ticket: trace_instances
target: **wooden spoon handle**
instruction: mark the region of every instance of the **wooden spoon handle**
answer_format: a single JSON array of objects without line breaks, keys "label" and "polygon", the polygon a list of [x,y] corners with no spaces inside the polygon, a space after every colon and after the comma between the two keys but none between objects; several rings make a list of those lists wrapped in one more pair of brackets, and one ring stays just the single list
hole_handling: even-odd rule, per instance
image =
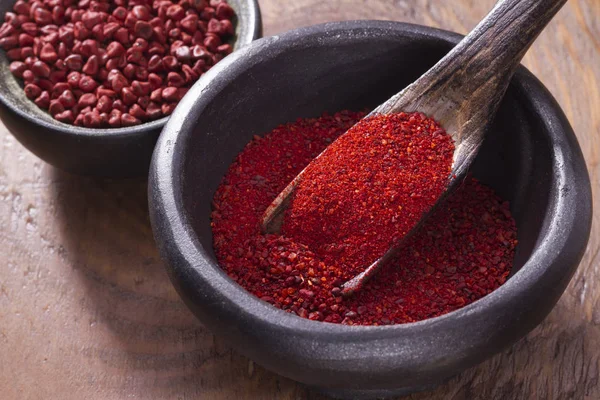
[{"label": "wooden spoon handle", "polygon": [[450,96],[458,104],[462,103],[467,96],[476,98],[489,95],[495,92],[496,101],[500,101],[504,94],[494,89],[501,85],[507,86],[510,78],[527,50],[547,24],[567,0],[500,0],[494,8],[473,30],[470,34],[454,48],[437,64],[409,87],[419,92],[417,96],[411,96],[404,92],[396,96],[399,100],[407,99],[398,103],[389,100],[375,111],[382,113],[388,113],[402,111],[417,111],[423,109],[415,98],[428,99],[437,99]]}]

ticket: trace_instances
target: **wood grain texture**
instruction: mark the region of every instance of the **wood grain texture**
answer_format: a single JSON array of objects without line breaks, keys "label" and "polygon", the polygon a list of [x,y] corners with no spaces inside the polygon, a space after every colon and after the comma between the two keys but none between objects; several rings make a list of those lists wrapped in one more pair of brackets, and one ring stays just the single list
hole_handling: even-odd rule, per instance
[{"label": "wood grain texture", "polygon": [[[0,345],[0,398],[5,399],[237,399],[325,399],[300,385],[266,371],[229,349],[227,345],[200,325],[179,300],[167,279],[152,239],[147,213],[145,183],[137,181],[112,182],[76,177],[55,170],[28,153],[1,126],[0,131]],[[596,212],[591,240],[585,257],[567,292],[547,319],[527,337],[491,360],[458,376],[432,392],[413,395],[410,399],[600,399],[600,226]],[[525,63],[546,85],[561,103],[577,134],[588,164],[595,196],[594,206],[600,209],[600,4],[597,0],[570,0],[525,57]],[[493,0],[428,1],[380,0],[261,0],[266,34],[273,34],[299,26],[334,20],[357,19],[390,19],[430,25],[466,33],[493,6]]]}]

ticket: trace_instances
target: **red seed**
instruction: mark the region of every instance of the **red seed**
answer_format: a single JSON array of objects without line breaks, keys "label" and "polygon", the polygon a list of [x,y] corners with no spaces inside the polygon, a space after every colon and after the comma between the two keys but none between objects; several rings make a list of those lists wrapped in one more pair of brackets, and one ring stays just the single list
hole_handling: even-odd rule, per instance
[{"label": "red seed", "polygon": [[138,20],[149,21],[151,17],[150,12],[146,6],[142,5],[138,5],[133,7],[132,12],[133,14]]},{"label": "red seed", "polygon": [[99,113],[95,110],[85,113],[81,113],[84,115],[83,124],[85,127],[92,128],[97,128],[101,126],[101,118]]},{"label": "red seed", "polygon": [[91,30],[94,26],[98,25],[102,20],[102,16],[100,13],[92,11],[87,11],[82,15],[82,19],[81,20],[86,28]]},{"label": "red seed", "polygon": [[49,107],[50,103],[50,96],[48,92],[49,91],[42,91],[40,94],[34,101],[37,106],[43,109],[47,109]]},{"label": "red seed", "polygon": [[175,57],[171,56],[167,56],[163,58],[162,63],[165,68],[169,70],[174,70],[178,68],[179,64],[178,60]]},{"label": "red seed", "polygon": [[144,96],[149,94],[151,90],[151,84],[147,82],[140,82],[136,80],[132,82],[131,87],[135,95],[140,96]]},{"label": "red seed", "polygon": [[64,82],[62,82],[54,84],[51,90],[51,95],[52,99],[58,98],[63,92],[68,91],[70,90],[70,86],[69,84]]},{"label": "red seed", "polygon": [[205,36],[204,43],[203,43],[206,48],[212,52],[216,52],[217,48],[222,44],[221,41],[217,35],[210,33]]},{"label": "red seed", "polygon": [[112,104],[113,102],[111,98],[105,95],[98,99],[97,105],[96,107],[99,112],[104,113],[109,112],[112,108]]},{"label": "red seed", "polygon": [[141,60],[142,56],[142,52],[133,48],[129,48],[126,53],[127,55],[127,61],[131,63],[136,63],[136,64]]},{"label": "red seed", "polygon": [[108,123],[110,127],[116,128],[121,126],[121,118],[122,112],[119,110],[112,110],[109,115]]},{"label": "red seed", "polygon": [[83,65],[82,71],[86,74],[92,76],[96,74],[98,72],[99,68],[99,60],[97,56],[96,55],[92,55],[92,56],[88,58],[88,60],[84,66]]},{"label": "red seed", "polygon": [[222,26],[220,21],[216,19],[212,18],[208,23],[208,33],[212,33],[217,34],[217,35],[222,34]]},{"label": "red seed", "polygon": [[132,105],[129,111],[129,114],[134,117],[140,120],[144,120],[148,117],[147,116],[146,112],[137,104],[133,104],[135,105]]},{"label": "red seed", "polygon": [[120,28],[113,34],[113,38],[124,45],[130,44],[129,43],[129,33],[127,29],[125,28]]},{"label": "red seed", "polygon": [[105,39],[109,39],[113,37],[113,36],[120,27],[119,23],[114,22],[110,22],[104,25],[103,26],[103,34]]},{"label": "red seed", "polygon": [[32,35],[25,33],[21,33],[18,37],[18,45],[21,47],[32,46],[34,42],[33,37]]},{"label": "red seed", "polygon": [[38,58],[34,56],[32,56],[24,59],[24,63],[26,64],[28,68],[31,68],[36,61],[38,61]]},{"label": "red seed", "polygon": [[83,74],[79,82],[79,88],[84,92],[88,93],[92,92],[96,89],[98,85],[96,81],[91,77]]},{"label": "red seed", "polygon": [[71,108],[76,105],[76,100],[73,94],[70,90],[65,91],[59,95],[58,99],[65,108]]},{"label": "red seed", "polygon": [[124,104],[128,106],[132,105],[132,104],[136,103],[137,99],[137,97],[134,93],[132,89],[128,87],[126,87],[121,90],[121,98]]},{"label": "red seed", "polygon": [[99,86],[96,92],[97,96],[97,97],[101,97],[106,96],[110,98],[114,98],[116,96],[116,92],[112,91],[114,90],[107,89],[102,86]]},{"label": "red seed", "polygon": [[193,34],[197,31],[198,27],[198,16],[193,14],[189,14],[191,15],[188,15],[180,21],[181,28],[190,33]]},{"label": "red seed", "polygon": [[15,61],[10,64],[9,68],[10,72],[19,78],[22,78],[24,73],[27,69],[26,65],[22,62],[19,61]]},{"label": "red seed", "polygon": [[136,35],[145,39],[150,39],[152,36],[154,31],[152,27],[148,22],[144,21],[137,21],[135,25],[134,32]]},{"label": "red seed", "polygon": [[82,42],[81,49],[80,51],[83,56],[88,57],[95,55],[98,53],[98,43],[96,40],[92,39],[87,39]]},{"label": "red seed", "polygon": [[55,84],[51,81],[47,79],[38,79],[36,83],[43,91],[51,91],[54,85]]},{"label": "red seed", "polygon": [[25,70],[23,73],[23,79],[25,83],[26,84],[30,83],[34,83],[37,79],[34,73],[30,70]]},{"label": "red seed", "polygon": [[163,103],[161,107],[162,114],[166,116],[170,115],[174,110],[176,106],[176,104],[172,103],[171,104],[167,103]]},{"label": "red seed", "polygon": [[57,51],[58,58],[62,61],[63,59],[67,57],[68,50],[66,44],[61,42],[58,46]]},{"label": "red seed", "polygon": [[177,5],[172,5],[168,7],[167,12],[167,17],[177,21],[181,20],[185,15],[185,11],[181,6]]},{"label": "red seed", "polygon": [[21,48],[21,59],[25,59],[25,58],[33,56],[33,48],[31,47],[25,47]]},{"label": "red seed", "polygon": [[192,48],[192,57],[196,59],[201,58],[210,58],[211,54],[207,51],[205,47],[200,45],[197,45]]},{"label": "red seed", "polygon": [[193,68],[188,65],[182,65],[182,71],[184,74],[185,78],[185,82],[186,84],[190,84],[194,82],[198,79],[199,75],[193,70]]},{"label": "red seed", "polygon": [[101,43],[104,41],[105,37],[103,32],[104,28],[102,24],[101,24],[94,26],[92,29],[92,35],[94,38],[96,40]]},{"label": "red seed", "polygon": [[57,100],[51,100],[50,103],[48,110],[50,114],[54,116],[57,114],[61,113],[66,110],[65,109],[63,105]]},{"label": "red seed", "polygon": [[79,71],[82,69],[83,65],[83,59],[81,55],[77,54],[74,54],[70,55],[64,60],[67,67],[68,68],[73,71]]},{"label": "red seed", "polygon": [[126,9],[124,7],[120,6],[119,6],[112,12],[112,16],[121,21],[124,21],[126,18],[128,13]]},{"label": "red seed", "polygon": [[180,87],[184,85],[185,84],[185,80],[182,76],[175,72],[169,72],[167,76],[167,84],[170,86],[176,87]]},{"label": "red seed", "polygon": [[[162,98],[167,101],[172,102],[179,100],[178,97],[178,88],[176,87],[168,87],[162,90]],[[152,101],[156,101],[158,100],[154,100]]]},{"label": "red seed", "polygon": [[135,77],[136,67],[135,65],[131,64],[127,64],[123,71],[123,73],[127,79],[132,79]]},{"label": "red seed", "polygon": [[149,73],[148,78],[148,83],[150,83],[153,90],[154,89],[161,87],[161,86],[163,82],[162,78],[156,74],[152,73]]},{"label": "red seed", "polygon": [[194,9],[200,12],[204,10],[208,5],[208,2],[205,0],[191,0],[192,6]]},{"label": "red seed", "polygon": [[13,9],[16,13],[23,15],[29,15],[30,11],[30,6],[27,2],[22,0],[19,0],[14,4]]},{"label": "red seed", "polygon": [[151,102],[150,102],[146,108],[146,111],[147,115],[150,119],[154,119],[158,118],[162,116],[162,112],[161,108],[157,103]]},{"label": "red seed", "polygon": [[130,30],[133,29],[138,21],[136,17],[131,13],[128,13],[125,19],[124,24],[125,27]]},{"label": "red seed", "polygon": [[21,49],[19,48],[16,48],[9,50],[6,52],[8,59],[12,61],[21,60],[22,58],[21,53]]},{"label": "red seed", "polygon": [[[127,79],[121,73],[116,70],[113,70],[109,72],[108,82],[112,90],[118,93],[120,93],[122,89],[128,85],[129,83]],[[112,71],[116,71],[116,73],[111,76]]]},{"label": "red seed", "polygon": [[126,113],[121,115],[121,126],[128,127],[126,126],[131,126],[140,124],[141,122],[140,120],[129,114]]},{"label": "red seed", "polygon": [[61,24],[64,22],[65,16],[65,12],[66,12],[65,8],[59,5],[57,5],[53,7],[52,12],[52,18],[54,23],[57,24]]},{"label": "red seed", "polygon": [[149,105],[150,101],[150,99],[148,95],[144,96],[138,97],[137,104],[144,109]]},{"label": "red seed", "polygon": [[92,107],[96,105],[97,99],[94,93],[86,93],[81,96],[78,101],[78,106],[83,107]]},{"label": "red seed", "polygon": [[180,37],[181,33],[181,30],[177,28],[172,28],[174,29],[169,30],[168,34],[172,39],[176,39]]},{"label": "red seed", "polygon": [[58,32],[59,36],[59,40],[65,44],[70,47],[72,46],[75,38],[75,36],[73,28],[66,26],[61,26]]},{"label": "red seed", "polygon": [[58,56],[56,52],[54,47],[51,43],[48,43],[44,44],[40,52],[39,58],[43,61],[47,63],[54,63],[58,58]]},{"label": "red seed", "polygon": [[34,19],[37,24],[42,25],[46,25],[52,23],[52,16],[51,12],[45,9],[41,8],[37,8],[35,11],[34,15]]},{"label": "red seed", "polygon": [[15,33],[15,35],[1,38],[0,41],[0,47],[1,47],[6,50],[13,48],[19,45],[18,37]]},{"label": "red seed", "polygon": [[118,57],[125,53],[125,49],[121,43],[117,41],[112,41],[107,47],[106,57],[110,58]]},{"label": "red seed", "polygon": [[219,20],[228,20],[232,18],[235,14],[235,12],[231,7],[230,5],[224,2],[222,2],[217,5],[215,15]]},{"label": "red seed", "polygon": [[207,7],[201,12],[200,17],[200,18],[206,21],[210,20],[210,19],[214,18],[215,14],[215,9],[211,7]]},{"label": "red seed", "polygon": [[67,82],[71,88],[78,88],[79,86],[79,82],[81,78],[81,74],[79,72],[73,71],[67,75]]},{"label": "red seed", "polygon": [[175,56],[179,61],[184,62],[185,62],[190,60],[192,55],[189,47],[187,46],[182,46],[176,49]]},{"label": "red seed", "polygon": [[148,41],[142,38],[137,38],[134,43],[132,47],[142,52],[145,52],[149,47]]},{"label": "red seed", "polygon": [[54,118],[61,122],[71,124],[73,123],[75,118],[74,117],[73,112],[70,110],[65,110],[64,112],[58,113],[54,115]]},{"label": "red seed", "polygon": [[51,71],[47,64],[42,61],[35,61],[32,65],[31,67],[31,71],[38,77],[49,77]]},{"label": "red seed", "polygon": [[150,96],[150,100],[157,103],[162,101],[162,93],[163,89],[162,88],[158,88],[154,90],[153,90]]},{"label": "red seed", "polygon": [[162,70],[162,58],[158,55],[154,55],[149,59],[147,67],[150,72],[157,72]]}]

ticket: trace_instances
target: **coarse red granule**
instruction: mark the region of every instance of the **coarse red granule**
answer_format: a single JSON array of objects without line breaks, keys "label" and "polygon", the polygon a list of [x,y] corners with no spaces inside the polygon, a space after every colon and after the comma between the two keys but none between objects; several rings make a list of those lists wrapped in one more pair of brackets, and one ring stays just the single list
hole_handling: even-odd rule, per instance
[{"label": "coarse red granule", "polygon": [[451,171],[454,146],[451,138],[436,121],[420,113],[400,113],[396,114],[370,116],[360,121],[325,150],[323,155],[315,160],[308,166],[291,199],[281,230],[282,235],[309,246],[327,263],[337,264],[356,275],[382,256],[394,243],[398,243],[419,221],[423,215],[433,206],[446,188]]},{"label": "coarse red granule", "polygon": [[313,119],[303,119],[278,127],[263,137],[255,137],[238,156],[215,193],[212,220],[215,253],[220,264],[230,277],[250,292],[279,308],[313,320],[347,324],[376,325],[412,322],[440,315],[462,307],[486,295],[504,283],[511,269],[516,243],[516,226],[506,202],[502,202],[491,190],[470,178],[430,217],[419,231],[407,241],[400,253],[388,264],[360,291],[349,298],[341,298],[339,286],[353,276],[354,272],[337,262],[329,262],[346,256],[344,248],[338,248],[315,247],[281,235],[261,235],[260,222],[265,209],[288,183],[335,139],[362,118],[364,114],[345,111],[331,116],[327,115]]}]

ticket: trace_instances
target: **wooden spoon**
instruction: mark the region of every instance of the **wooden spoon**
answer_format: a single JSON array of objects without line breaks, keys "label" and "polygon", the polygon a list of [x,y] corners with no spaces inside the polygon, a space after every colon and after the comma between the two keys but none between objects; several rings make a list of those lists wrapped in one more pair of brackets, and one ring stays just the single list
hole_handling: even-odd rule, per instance
[{"label": "wooden spoon", "polygon": [[[436,203],[406,235],[380,258],[342,286],[342,294],[349,295],[360,289],[369,278],[387,261],[392,258],[401,244],[417,230],[443,199],[455,189],[466,174],[481,145],[513,74],[527,50],[543,29],[567,0],[501,0],[479,24],[441,60],[413,83],[375,109],[371,114],[389,114],[401,112],[421,112],[438,121],[453,138],[455,146],[451,175],[446,190]],[[304,169],[277,197],[264,213],[262,227],[264,233],[279,233],[285,212],[296,188],[302,179]]]}]

